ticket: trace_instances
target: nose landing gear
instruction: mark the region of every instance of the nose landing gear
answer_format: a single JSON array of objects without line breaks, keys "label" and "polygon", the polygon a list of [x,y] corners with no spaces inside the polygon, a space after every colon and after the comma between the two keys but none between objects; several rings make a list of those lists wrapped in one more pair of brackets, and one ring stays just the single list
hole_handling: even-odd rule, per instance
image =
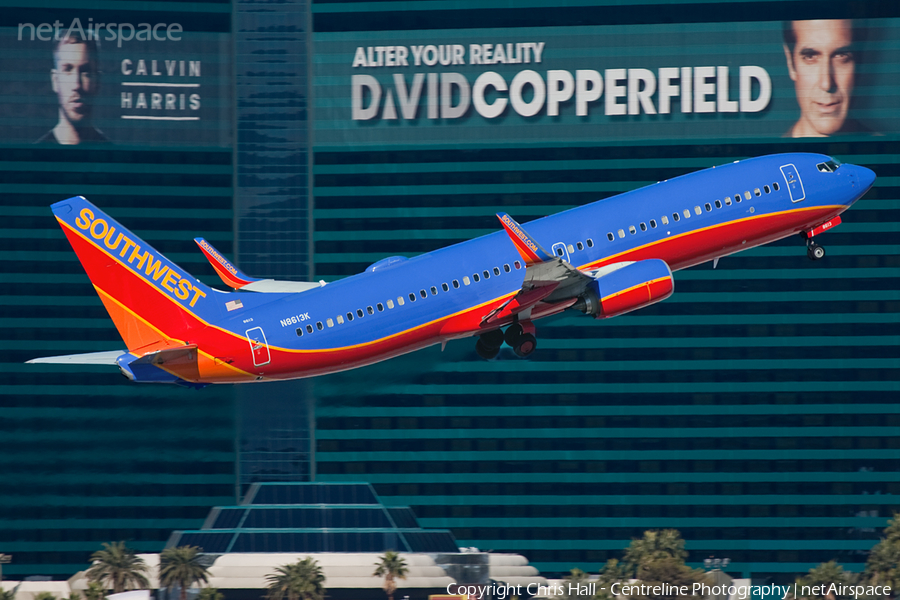
[{"label": "nose landing gear", "polygon": [[511,347],[516,355],[523,358],[533,353],[537,345],[534,324],[527,319],[513,324],[504,332],[499,329],[491,331],[481,335],[476,343],[476,353],[485,360],[492,360],[497,356],[504,341]]},{"label": "nose landing gear", "polygon": [[808,239],[807,244],[807,254],[810,260],[818,260],[822,259],[825,255],[825,249],[818,244]]},{"label": "nose landing gear", "polygon": [[810,260],[821,260],[825,255],[825,249],[812,239],[815,235],[831,229],[841,223],[840,216],[835,216],[830,220],[810,230],[800,232],[800,237],[806,240],[807,248],[807,254]]}]

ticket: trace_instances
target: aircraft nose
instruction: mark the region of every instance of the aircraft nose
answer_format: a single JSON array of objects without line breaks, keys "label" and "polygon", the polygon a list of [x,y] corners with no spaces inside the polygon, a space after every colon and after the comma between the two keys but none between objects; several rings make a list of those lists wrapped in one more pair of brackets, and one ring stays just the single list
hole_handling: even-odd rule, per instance
[{"label": "aircraft nose", "polygon": [[865,167],[857,166],[857,175],[859,179],[860,187],[864,190],[868,190],[873,184],[876,178],[876,174],[871,170]]}]

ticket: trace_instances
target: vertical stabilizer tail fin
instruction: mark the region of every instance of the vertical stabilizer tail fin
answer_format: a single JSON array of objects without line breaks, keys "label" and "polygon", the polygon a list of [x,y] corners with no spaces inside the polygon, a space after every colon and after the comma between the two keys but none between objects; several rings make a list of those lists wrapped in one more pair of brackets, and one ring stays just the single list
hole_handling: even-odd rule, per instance
[{"label": "vertical stabilizer tail fin", "polygon": [[219,309],[212,300],[213,290],[189,274],[80,195],[57,203],[51,207],[66,236],[129,350],[181,343],[192,329],[201,328],[218,315]]}]

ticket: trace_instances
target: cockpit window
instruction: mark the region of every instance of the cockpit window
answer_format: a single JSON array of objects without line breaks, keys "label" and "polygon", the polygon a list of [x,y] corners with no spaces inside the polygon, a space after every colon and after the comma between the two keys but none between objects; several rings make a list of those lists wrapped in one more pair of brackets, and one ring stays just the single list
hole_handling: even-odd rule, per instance
[{"label": "cockpit window", "polygon": [[841,162],[834,159],[821,163],[817,164],[817,169],[821,172],[834,172],[840,166]]}]

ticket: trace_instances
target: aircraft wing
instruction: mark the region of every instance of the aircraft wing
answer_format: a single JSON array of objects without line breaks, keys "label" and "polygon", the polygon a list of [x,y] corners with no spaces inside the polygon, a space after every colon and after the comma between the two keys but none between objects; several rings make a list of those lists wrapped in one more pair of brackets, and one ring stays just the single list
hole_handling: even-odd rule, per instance
[{"label": "aircraft wing", "polygon": [[324,286],[326,282],[302,282],[281,280],[252,278],[244,274],[209,243],[204,238],[195,238],[195,241],[222,281],[230,287],[236,290],[249,291],[261,293],[297,293]]},{"label": "aircraft wing", "polygon": [[493,310],[482,318],[482,324],[488,324],[519,313],[524,312],[541,302],[549,304],[573,300],[583,293],[593,278],[561,258],[550,254],[538,243],[526,233],[524,229],[506,213],[498,213],[497,216],[521,256],[526,266],[525,278],[520,292],[501,306]]},{"label": "aircraft wing", "polygon": [[25,362],[28,364],[81,364],[104,365],[116,365],[117,358],[129,351],[123,350],[108,351],[68,355],[37,358]]}]

